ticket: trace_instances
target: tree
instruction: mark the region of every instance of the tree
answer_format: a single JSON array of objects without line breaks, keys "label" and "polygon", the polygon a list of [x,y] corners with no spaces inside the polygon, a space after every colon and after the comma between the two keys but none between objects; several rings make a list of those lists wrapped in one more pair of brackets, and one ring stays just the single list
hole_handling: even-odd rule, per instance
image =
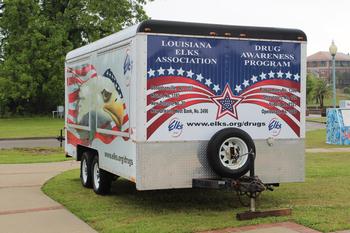
[{"label": "tree", "polygon": [[7,79],[8,83],[6,93],[8,98],[7,102],[10,109],[14,112],[19,112],[26,107],[30,99],[35,98],[38,81],[37,82],[36,70],[31,68],[32,64],[35,60],[35,49],[39,46],[36,46],[40,37],[37,33],[37,26],[36,22],[40,9],[38,5],[31,1],[26,0],[24,1],[17,1],[5,2],[5,7],[3,10],[3,15],[0,22],[2,37],[1,44],[1,48],[3,59],[0,70],[0,77]]},{"label": "tree", "polygon": [[306,84],[306,100],[308,104],[314,97],[314,92],[317,81],[317,77],[313,74],[312,73],[308,73],[307,75]]},{"label": "tree", "polygon": [[[5,99],[1,99],[12,113],[46,113],[54,109],[64,103],[64,61],[66,53],[71,50],[120,30],[125,27],[148,18],[143,9],[146,0],[98,0],[94,1],[80,0],[6,0],[1,4],[0,25],[0,78],[6,79]],[[3,81],[0,85],[5,85]]]},{"label": "tree", "polygon": [[8,109],[7,105],[8,105],[7,91],[10,86],[8,80],[3,78],[0,78],[0,116],[4,115],[7,111]]},{"label": "tree", "polygon": [[328,97],[330,95],[331,91],[330,86],[325,79],[321,78],[317,78],[316,81],[314,89],[314,96],[320,105],[320,108],[323,108],[324,106],[324,98]]},{"label": "tree", "polygon": [[97,0],[93,1],[75,0],[42,0],[41,3],[43,14],[52,22],[56,22],[61,25],[63,24],[64,29],[67,33],[68,40],[72,43],[74,49],[76,48],[118,31],[125,27],[147,19],[148,18],[145,13],[142,6],[146,3],[146,0]]}]

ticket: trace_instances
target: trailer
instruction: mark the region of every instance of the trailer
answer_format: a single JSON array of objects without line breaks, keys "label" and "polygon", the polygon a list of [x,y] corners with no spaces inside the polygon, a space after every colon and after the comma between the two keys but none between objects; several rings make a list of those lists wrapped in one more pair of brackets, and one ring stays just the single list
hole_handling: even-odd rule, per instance
[{"label": "trailer", "polygon": [[191,188],[195,179],[239,178],[248,172],[251,161],[248,155],[255,155],[255,172],[265,184],[304,181],[305,103],[306,77],[306,36],[301,30],[257,27],[250,27],[148,20],[67,53],[65,64],[65,153],[81,162],[80,176],[83,187],[92,187],[99,195],[109,191],[112,179],[122,177],[136,183],[137,190]]}]

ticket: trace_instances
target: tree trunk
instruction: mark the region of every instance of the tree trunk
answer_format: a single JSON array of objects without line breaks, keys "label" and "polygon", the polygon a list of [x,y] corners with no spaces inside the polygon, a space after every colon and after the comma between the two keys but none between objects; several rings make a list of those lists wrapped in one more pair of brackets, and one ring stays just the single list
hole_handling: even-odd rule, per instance
[{"label": "tree trunk", "polygon": [[324,96],[321,95],[320,98],[320,108],[323,109],[324,105],[324,101],[323,103],[324,99]]}]

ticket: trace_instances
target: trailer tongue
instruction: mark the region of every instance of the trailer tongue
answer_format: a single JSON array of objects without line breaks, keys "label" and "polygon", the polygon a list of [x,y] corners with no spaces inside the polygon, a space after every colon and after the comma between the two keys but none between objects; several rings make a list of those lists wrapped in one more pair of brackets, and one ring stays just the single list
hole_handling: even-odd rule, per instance
[{"label": "trailer tongue", "polygon": [[[264,184],[255,174],[255,164],[254,160],[255,154],[251,152],[249,155],[250,164],[249,169],[249,176],[242,176],[236,179],[229,178],[209,179],[202,178],[200,179],[192,179],[192,188],[216,189],[220,189],[232,191],[235,191],[239,199],[240,203],[244,206],[249,207],[249,211],[237,214],[236,217],[239,220],[247,220],[261,217],[282,216],[291,215],[291,208],[274,210],[258,211],[256,209],[256,198],[264,191],[268,190],[273,191],[273,186],[279,186],[279,184]],[[242,197],[249,197],[249,203],[244,203]]]}]

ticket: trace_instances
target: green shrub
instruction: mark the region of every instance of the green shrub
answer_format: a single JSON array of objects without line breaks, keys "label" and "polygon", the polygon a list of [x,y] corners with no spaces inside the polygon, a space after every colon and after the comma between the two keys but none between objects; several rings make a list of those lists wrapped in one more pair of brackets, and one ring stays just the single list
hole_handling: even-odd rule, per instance
[{"label": "green shrub", "polygon": [[349,94],[350,94],[350,87],[345,87],[343,91],[344,93]]}]

